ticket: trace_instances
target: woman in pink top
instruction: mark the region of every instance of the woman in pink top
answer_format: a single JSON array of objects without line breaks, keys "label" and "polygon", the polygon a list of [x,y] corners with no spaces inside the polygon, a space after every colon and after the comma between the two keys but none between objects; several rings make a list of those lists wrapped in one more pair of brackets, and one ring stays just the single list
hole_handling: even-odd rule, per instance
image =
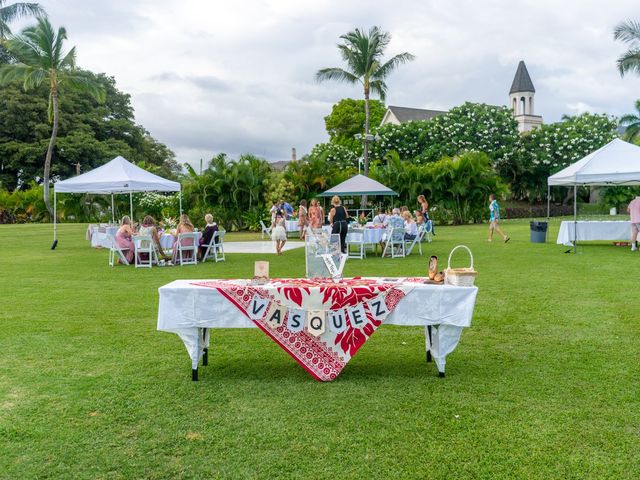
[{"label": "woman in pink top", "polygon": [[640,196],[636,196],[636,198],[630,202],[627,209],[630,215],[631,229],[631,250],[633,251],[637,250],[637,239],[640,227]]},{"label": "woman in pink top", "polygon": [[128,263],[132,263],[134,259],[134,245],[132,240],[132,236],[134,233],[129,216],[124,216],[121,221],[121,225],[115,236],[116,243],[123,253]]}]

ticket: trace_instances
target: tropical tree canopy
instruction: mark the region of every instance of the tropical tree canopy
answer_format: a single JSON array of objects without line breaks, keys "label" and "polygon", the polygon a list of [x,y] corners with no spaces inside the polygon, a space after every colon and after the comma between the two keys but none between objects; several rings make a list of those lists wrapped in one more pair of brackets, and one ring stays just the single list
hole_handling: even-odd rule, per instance
[{"label": "tropical tree canopy", "polygon": [[36,3],[19,2],[8,5],[6,0],[0,0],[0,40],[5,40],[11,33],[8,23],[29,16],[42,17],[46,16],[45,10]]},{"label": "tropical tree canopy", "polygon": [[36,88],[44,83],[49,84],[48,116],[52,124],[51,136],[45,156],[43,182],[44,190],[44,201],[51,215],[53,211],[49,199],[49,186],[51,163],[59,126],[59,109],[58,98],[60,85],[88,93],[98,101],[103,101],[105,94],[102,86],[77,71],[75,59],[76,55],[75,46],[65,53],[64,42],[67,38],[66,29],[61,26],[56,32],[47,18],[39,18],[36,25],[25,28],[19,35],[13,35],[4,44],[16,63],[0,66],[0,86],[15,81],[21,82],[25,90]]},{"label": "tropical tree canopy", "polygon": [[[339,37],[343,41],[337,45],[343,60],[348,68],[333,67],[320,69],[316,74],[316,81],[323,81],[332,80],[354,84],[361,84],[363,88],[365,101],[365,121],[364,130],[365,134],[369,134],[370,128],[370,117],[369,100],[371,92],[377,94],[383,102],[386,97],[387,90],[386,79],[399,65],[415,59],[413,55],[407,52],[397,54],[387,61],[383,61],[384,52],[391,39],[391,35],[374,25],[367,33],[358,28]],[[364,144],[365,175],[368,175],[368,140]]]},{"label": "tropical tree canopy", "polygon": [[[331,143],[346,147],[358,155],[362,153],[362,142],[356,139],[354,135],[363,133],[366,119],[365,101],[348,98],[346,98],[333,105],[331,113],[324,118],[325,122],[326,130],[330,138]],[[375,132],[383,117],[386,110],[384,103],[378,100],[370,100],[370,121],[373,126],[372,131]]]},{"label": "tropical tree canopy", "polygon": [[614,30],[614,38],[623,42],[629,45],[629,49],[619,57],[616,63],[622,77],[628,72],[634,72],[640,75],[640,22],[632,20],[627,20],[617,25]]},{"label": "tropical tree canopy", "polygon": [[624,138],[629,141],[634,142],[640,139],[640,100],[635,101],[636,114],[627,114],[620,117],[619,124],[626,128],[624,135]]}]

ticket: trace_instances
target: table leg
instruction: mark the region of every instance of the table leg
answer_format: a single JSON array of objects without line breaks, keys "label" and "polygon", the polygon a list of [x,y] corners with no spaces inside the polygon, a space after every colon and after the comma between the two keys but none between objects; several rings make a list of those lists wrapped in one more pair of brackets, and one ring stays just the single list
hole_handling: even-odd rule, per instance
[{"label": "table leg", "polygon": [[198,381],[198,369],[196,368],[194,369],[192,369],[192,381]]},{"label": "table leg", "polygon": [[427,341],[426,358],[426,362],[429,363],[432,361],[431,347],[432,337],[431,325],[428,325],[426,328]]},{"label": "table leg", "polygon": [[203,328],[203,340],[205,347],[203,348],[203,352],[202,365],[204,366],[208,366],[208,347],[207,336],[208,330],[207,328]]},{"label": "table leg", "polygon": [[438,374],[439,378],[445,378],[445,373],[444,371],[440,372],[440,370]]}]

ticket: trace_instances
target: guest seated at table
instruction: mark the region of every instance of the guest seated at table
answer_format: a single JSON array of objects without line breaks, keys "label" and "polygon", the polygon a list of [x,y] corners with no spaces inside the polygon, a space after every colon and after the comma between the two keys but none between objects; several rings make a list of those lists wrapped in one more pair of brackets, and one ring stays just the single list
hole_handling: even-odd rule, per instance
[{"label": "guest seated at table", "polygon": [[376,209],[376,214],[373,219],[373,224],[376,225],[384,225],[388,215],[380,208]]},{"label": "guest seated at table", "polygon": [[416,222],[413,219],[409,211],[403,212],[405,233],[404,238],[409,241],[413,240],[417,237],[418,231]]},{"label": "guest seated at table", "polygon": [[134,259],[134,245],[131,237],[135,234],[131,225],[131,221],[129,216],[124,216],[121,221],[120,227],[116,233],[115,238],[116,244],[122,251],[128,263],[132,263]]},{"label": "guest seated at table", "polygon": [[139,229],[137,235],[144,236],[150,236],[155,246],[158,253],[163,259],[167,260],[170,258],[164,254],[164,251],[161,245],[160,239],[160,235],[156,226],[155,221],[152,216],[146,215],[143,219],[142,224]]},{"label": "guest seated at table", "polygon": [[[195,229],[187,214],[182,214],[176,230],[176,237],[173,244],[173,263],[175,264],[178,257],[177,245],[180,234],[194,233]],[[181,246],[193,246],[194,244],[192,239],[187,238],[181,241]]]},{"label": "guest seated at table", "polygon": [[419,228],[423,226],[425,222],[424,217],[421,213],[417,213],[416,216],[416,223],[418,227]]},{"label": "guest seated at table", "polygon": [[404,228],[404,219],[400,215],[400,208],[393,208],[391,215],[386,217],[384,224],[385,226],[395,228]]},{"label": "guest seated at table", "polygon": [[199,258],[201,261],[214,235],[218,230],[217,222],[215,223],[211,214],[206,214],[204,218],[205,218],[206,225],[199,241]]}]

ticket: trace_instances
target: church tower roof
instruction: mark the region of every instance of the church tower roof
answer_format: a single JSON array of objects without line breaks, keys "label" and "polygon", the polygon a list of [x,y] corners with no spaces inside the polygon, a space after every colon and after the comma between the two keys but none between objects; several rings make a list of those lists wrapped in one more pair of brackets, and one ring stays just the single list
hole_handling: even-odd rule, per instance
[{"label": "church tower roof", "polygon": [[511,94],[519,92],[536,92],[526,67],[525,63],[521,60],[518,65],[516,73],[509,93]]}]

